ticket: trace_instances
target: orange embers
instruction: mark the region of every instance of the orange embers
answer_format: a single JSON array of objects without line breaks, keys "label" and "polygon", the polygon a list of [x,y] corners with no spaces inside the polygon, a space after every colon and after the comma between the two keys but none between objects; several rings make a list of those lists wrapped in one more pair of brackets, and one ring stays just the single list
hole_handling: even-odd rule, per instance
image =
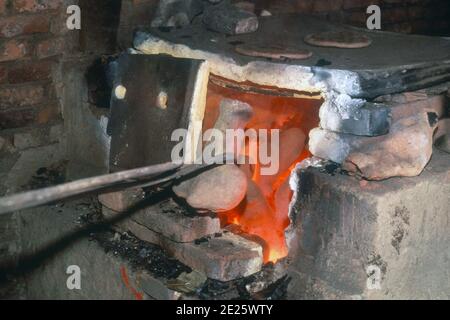
[{"label": "orange embers", "polygon": [[[219,106],[222,99],[227,98],[239,100],[248,103],[253,109],[253,115],[245,129],[269,129],[268,140],[271,136],[270,131],[279,128],[279,162],[278,171],[273,175],[264,175],[260,173],[262,165],[259,160],[254,164],[244,164],[239,167],[246,172],[248,179],[248,185],[247,196],[238,207],[230,211],[218,214],[223,224],[236,224],[246,233],[258,236],[263,242],[265,262],[274,262],[286,256],[288,252],[284,232],[289,224],[288,212],[292,194],[289,184],[289,177],[296,164],[310,155],[306,147],[308,134],[311,129],[318,126],[319,119],[318,112],[323,100],[274,96],[244,92],[220,86],[210,82],[208,92],[203,131],[213,128],[219,113]],[[246,140],[246,145],[240,153],[248,156],[249,145]],[[265,141],[268,145],[270,150],[271,141]]]}]

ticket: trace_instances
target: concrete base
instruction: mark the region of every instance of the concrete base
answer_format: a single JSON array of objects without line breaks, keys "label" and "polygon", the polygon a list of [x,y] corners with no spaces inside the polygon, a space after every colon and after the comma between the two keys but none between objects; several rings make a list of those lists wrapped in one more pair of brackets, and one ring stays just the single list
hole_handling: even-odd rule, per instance
[{"label": "concrete base", "polygon": [[[134,267],[129,260],[121,257],[114,251],[106,252],[102,245],[85,234],[78,234],[80,217],[93,212],[92,202],[88,199],[56,205],[43,207],[15,213],[13,218],[18,222],[19,235],[15,240],[20,249],[13,253],[35,258],[28,263],[21,264],[20,276],[15,275],[10,282],[3,282],[0,276],[0,298],[15,299],[78,299],[97,300],[110,299],[114,300],[159,299],[179,299],[181,294],[171,290],[165,286],[166,279],[160,279],[152,275],[146,270]],[[81,288],[72,290],[66,285],[71,274],[66,272],[70,266],[78,266],[81,273],[80,282]],[[0,270],[0,275],[4,276],[4,272]],[[14,271],[19,272],[16,266]]]},{"label": "concrete base", "polygon": [[[359,181],[351,177],[338,174],[333,176],[312,168],[300,173],[298,200],[292,212],[293,225],[289,234],[291,252],[289,273],[291,280],[288,292],[288,299],[450,299],[450,196],[450,155],[436,150],[431,161],[419,177],[409,178],[395,178],[380,182]],[[111,252],[106,252],[100,244],[86,236],[66,237],[77,230],[79,217],[92,212],[91,200],[83,200],[18,212],[4,217],[7,221],[1,221],[0,249],[3,254],[0,260],[7,260],[15,264],[19,253],[34,256],[41,252],[40,258],[27,265],[29,269],[25,276],[14,279],[16,288],[6,287],[0,282],[0,297],[13,298],[56,299],[137,299],[136,292],[141,298],[174,299],[180,298],[178,293],[168,290],[163,279],[157,279],[147,272],[133,269],[129,262]],[[71,290],[67,288],[67,268],[73,265],[79,266],[81,271],[81,290]],[[42,250],[55,245],[59,244],[44,255]],[[379,270],[379,289],[377,289],[377,270]],[[128,280],[124,281],[124,271]]]},{"label": "concrete base", "polygon": [[300,181],[298,199],[292,213],[293,225],[289,233],[292,262],[290,268],[291,282],[289,290],[289,299],[325,299],[342,298],[365,299],[450,299],[450,155],[436,150],[431,161],[420,176],[411,178],[394,178],[379,182],[359,181],[353,177],[337,174],[333,176],[312,168],[299,172]]}]

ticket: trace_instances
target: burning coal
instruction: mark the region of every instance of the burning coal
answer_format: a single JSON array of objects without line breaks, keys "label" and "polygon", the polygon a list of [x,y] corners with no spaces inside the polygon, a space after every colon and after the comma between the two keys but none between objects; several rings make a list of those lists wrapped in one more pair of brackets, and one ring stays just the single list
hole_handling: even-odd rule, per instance
[{"label": "burning coal", "polygon": [[[247,192],[245,197],[238,206],[225,212],[218,213],[224,225],[234,224],[239,226],[242,231],[250,235],[256,236],[261,239],[264,249],[264,262],[274,262],[288,255],[284,232],[290,222],[288,217],[289,205],[293,194],[289,186],[289,177],[296,164],[310,156],[307,146],[307,137],[310,130],[318,125],[318,110],[322,102],[321,100],[273,96],[243,92],[223,87],[210,82],[208,93],[203,130],[204,134],[212,129],[255,130],[266,130],[268,134],[249,137],[248,135],[234,152],[239,155],[239,159],[248,159],[238,166],[247,175]],[[223,101],[230,99],[244,103],[240,107],[232,106],[232,110],[224,110]],[[275,160],[271,156],[276,155],[276,170],[268,174],[264,170],[268,166],[267,159]],[[261,154],[268,155],[265,159],[257,156]]]}]

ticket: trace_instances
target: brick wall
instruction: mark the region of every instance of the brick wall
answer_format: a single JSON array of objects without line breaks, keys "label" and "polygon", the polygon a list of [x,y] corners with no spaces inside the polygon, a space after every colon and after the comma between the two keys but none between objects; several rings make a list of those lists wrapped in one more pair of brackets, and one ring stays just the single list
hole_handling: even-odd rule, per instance
[{"label": "brick wall", "polygon": [[259,0],[255,2],[258,9],[267,8],[274,13],[277,12],[298,12],[315,15],[328,20],[342,22],[358,26],[365,26],[367,17],[366,10],[369,5],[374,4],[379,5],[381,9],[382,19],[382,30],[398,32],[435,35],[450,35],[450,1],[446,0]]},{"label": "brick wall", "polygon": [[61,68],[63,59],[69,55],[78,54],[79,42],[79,32],[68,30],[66,24],[68,4],[77,4],[77,0],[0,0],[0,196],[6,193],[12,193],[28,187],[27,183],[39,168],[50,166],[65,158],[65,139],[61,100],[64,89]]},{"label": "brick wall", "polygon": [[10,133],[29,130],[34,127],[41,127],[53,124],[62,118],[57,93],[59,89],[56,81],[59,63],[63,55],[69,53],[76,44],[73,40],[74,35],[69,33],[65,26],[66,12],[65,0],[0,0],[0,132],[4,139]]}]

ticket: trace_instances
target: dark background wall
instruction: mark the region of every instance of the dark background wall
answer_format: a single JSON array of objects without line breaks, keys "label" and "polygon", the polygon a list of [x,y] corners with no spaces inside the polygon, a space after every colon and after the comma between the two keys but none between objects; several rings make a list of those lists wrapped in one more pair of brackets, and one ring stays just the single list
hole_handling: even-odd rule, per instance
[{"label": "dark background wall", "polygon": [[347,23],[357,26],[365,26],[367,17],[366,10],[368,6],[374,4],[380,6],[382,15],[382,30],[409,33],[439,35],[450,35],[450,1],[446,0],[256,0],[255,2],[258,8],[267,8],[274,12],[298,12],[310,14],[329,20]]}]

